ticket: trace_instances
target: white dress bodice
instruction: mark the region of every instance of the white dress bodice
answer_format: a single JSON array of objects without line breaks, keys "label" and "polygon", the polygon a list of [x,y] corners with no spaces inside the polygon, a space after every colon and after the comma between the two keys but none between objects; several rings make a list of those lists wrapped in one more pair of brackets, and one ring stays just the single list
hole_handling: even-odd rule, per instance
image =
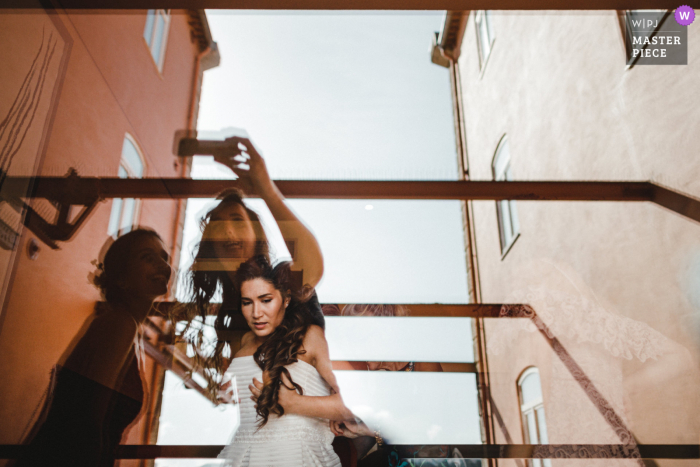
[{"label": "white dress bodice", "polygon": [[[262,372],[252,356],[234,358],[226,373],[235,376],[240,403],[240,424],[230,444],[223,449],[218,458],[227,459],[226,466],[245,467],[291,466],[340,467],[340,462],[331,445],[334,436],[330,429],[328,420],[291,414],[280,416],[271,414],[266,425],[258,429],[259,418],[256,412],[249,387],[254,377],[262,382]],[[293,381],[301,386],[305,396],[330,396],[330,388],[314,367],[306,362],[299,361],[286,367],[292,377]]]}]

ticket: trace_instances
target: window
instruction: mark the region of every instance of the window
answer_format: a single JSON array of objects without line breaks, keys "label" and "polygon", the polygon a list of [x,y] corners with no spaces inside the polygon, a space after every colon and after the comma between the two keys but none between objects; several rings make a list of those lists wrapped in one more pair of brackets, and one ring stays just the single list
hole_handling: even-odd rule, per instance
[{"label": "window", "polygon": [[[112,237],[117,237],[119,233],[126,233],[130,231],[136,219],[138,212],[138,200],[132,199],[120,199],[113,199],[112,209],[109,221],[108,232]],[[137,145],[130,135],[125,135],[122,151],[121,160],[118,172],[119,178],[142,178],[144,171],[144,167],[143,158]]]},{"label": "window", "polygon": [[[548,444],[548,439],[539,371],[533,367],[528,369],[523,373],[518,382],[524,438],[525,444]],[[551,459],[530,459],[528,462],[529,467],[552,467]]]},{"label": "window", "polygon": [[487,10],[480,10],[476,12],[475,20],[477,33],[477,41],[479,49],[480,65],[481,69],[483,69],[491,52],[494,39],[494,33],[491,21],[491,13]]},{"label": "window", "polygon": [[[515,200],[501,200],[497,202],[497,213],[499,226],[501,250],[503,256],[506,254],[518,236],[519,234],[519,224],[517,215],[516,204]],[[499,144],[492,165],[494,180],[499,181],[508,181],[512,180],[510,163],[511,160],[508,141],[504,135]]]},{"label": "window", "polygon": [[152,57],[157,66],[159,71],[162,71],[169,28],[170,20],[170,10],[161,10],[148,10],[144,34],[144,38],[151,52]]}]

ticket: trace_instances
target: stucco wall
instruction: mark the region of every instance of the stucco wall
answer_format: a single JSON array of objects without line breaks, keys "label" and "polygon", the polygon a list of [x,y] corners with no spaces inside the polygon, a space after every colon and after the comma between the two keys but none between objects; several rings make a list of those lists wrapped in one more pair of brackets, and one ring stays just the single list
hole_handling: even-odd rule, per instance
[{"label": "stucco wall", "polygon": [[[698,360],[700,328],[700,225],[649,203],[573,202],[517,202],[521,234],[504,258],[500,250],[495,202],[474,202],[474,214],[483,302],[531,302],[569,353],[641,443],[698,443]],[[689,26],[688,66],[625,66],[624,45],[615,11],[573,13],[493,12],[494,44],[484,70],[480,70],[473,13],[467,24],[459,61],[471,179],[492,180],[491,166],[497,145],[504,134],[509,138],[513,180],[651,180],[695,196],[700,195],[700,160],[697,156],[700,91],[700,31]],[[619,439],[599,411],[599,407],[566,367],[540,331],[512,322],[491,320],[486,327],[494,400],[514,443],[523,443],[516,382],[521,372],[530,366],[540,367],[550,443],[619,443]],[[505,435],[496,423],[497,442],[506,442]],[[661,465],[686,465],[682,462],[656,461]]]}]

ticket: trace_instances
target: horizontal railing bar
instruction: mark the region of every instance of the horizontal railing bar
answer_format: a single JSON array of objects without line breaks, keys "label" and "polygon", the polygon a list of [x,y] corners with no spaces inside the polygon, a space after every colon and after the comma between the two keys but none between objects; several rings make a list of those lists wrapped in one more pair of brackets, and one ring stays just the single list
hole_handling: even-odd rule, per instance
[{"label": "horizontal railing bar", "polygon": [[[276,180],[276,184],[284,195],[289,198],[322,199],[422,199],[445,200],[449,199],[496,200],[508,199],[521,200],[598,201],[651,201],[654,195],[654,186],[651,182],[612,181],[395,181]],[[210,198],[226,189],[239,186],[239,182],[232,180],[198,180],[178,178],[160,178],[126,179],[111,177],[7,177],[2,186],[2,192],[17,197],[37,197],[63,201],[73,204],[85,204],[93,199],[124,198],[157,199]],[[31,192],[27,194],[27,186],[31,187]]]},{"label": "horizontal railing bar", "polygon": [[[450,373],[477,373],[478,371],[475,363],[438,362],[425,362],[413,360],[414,363],[435,364],[439,364],[442,368],[443,372]],[[350,369],[340,364],[349,361],[359,361],[364,362],[367,360],[334,360],[331,361],[334,371],[373,371],[366,368],[354,368]]]},{"label": "horizontal railing bar", "polygon": [[[576,201],[650,201],[696,221],[700,222],[700,200],[693,197],[647,181],[346,181],[324,180],[276,180],[276,184],[287,198],[318,199],[490,200]],[[19,198],[26,197],[38,197],[75,205],[89,205],[97,199],[124,198],[161,199],[212,198],[225,189],[240,186],[237,180],[199,180],[176,178],[125,179],[114,177],[70,177],[6,177],[0,188],[2,196]],[[248,189],[249,195],[257,195]]]},{"label": "horizontal railing bar", "polygon": [[[410,310],[409,317],[460,317],[483,318],[495,318],[499,317],[504,306],[509,309],[523,306],[512,304],[505,305],[499,304],[400,304]],[[165,314],[169,312],[172,308],[176,306],[177,302],[156,302],[154,306],[160,312]],[[234,328],[248,329],[242,315],[233,325]],[[356,318],[353,316],[343,316],[344,319],[351,319]],[[332,304],[341,308],[346,304]],[[214,314],[216,309],[211,309]],[[511,315],[505,316],[502,317],[512,317]],[[328,316],[334,318],[337,316]]]},{"label": "horizontal railing bar", "polygon": [[[466,445],[449,445],[449,452],[458,449],[463,458],[528,459],[542,458],[571,459],[630,458],[657,459],[700,459],[700,444],[655,444],[633,445],[609,444],[552,444],[548,445],[506,444],[483,445],[479,444],[468,444]],[[216,458],[224,447],[223,445],[120,445],[117,451],[117,459],[189,458]],[[0,459],[14,459],[20,456],[27,447],[22,445],[0,445]],[[444,448],[444,444],[433,446]],[[428,448],[432,445],[425,445],[424,448]],[[398,447],[403,445],[392,445]]]}]

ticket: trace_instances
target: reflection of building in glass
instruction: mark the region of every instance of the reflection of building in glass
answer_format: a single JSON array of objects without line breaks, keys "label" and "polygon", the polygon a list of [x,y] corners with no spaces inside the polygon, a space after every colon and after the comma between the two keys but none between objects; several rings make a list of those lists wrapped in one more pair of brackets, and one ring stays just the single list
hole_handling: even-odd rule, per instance
[{"label": "reflection of building in glass", "polygon": [[[577,443],[606,444],[645,443],[696,444],[700,430],[696,408],[700,375],[697,370],[699,307],[697,271],[700,260],[699,224],[651,204],[590,202],[518,202],[516,216],[512,200],[468,202],[473,300],[485,303],[527,303],[536,311],[536,319],[483,320],[481,337],[486,343],[479,364],[490,376],[490,398],[484,404],[493,414],[485,424],[485,439],[495,443]],[[699,80],[696,68],[660,66],[654,74],[640,66],[626,67],[624,31],[615,11],[580,14],[506,14],[475,12],[449,12],[432,54],[433,62],[451,68],[458,146],[467,180],[650,180],[696,196],[700,193],[697,147],[700,141],[687,116],[697,115],[698,89],[687,84]],[[527,400],[526,387],[535,375],[541,380],[541,398]],[[634,465],[636,461],[593,460],[586,465]],[[700,47],[700,32],[689,28],[689,43]],[[537,414],[538,407],[546,407],[546,431]],[[580,461],[552,460],[553,465],[573,465]],[[523,461],[505,460],[498,465],[516,466]],[[670,465],[674,461],[655,460],[653,465]],[[524,234],[513,243],[519,229]]]},{"label": "reflection of building in glass", "polygon": [[[202,71],[218,64],[218,55],[203,11],[163,11],[91,14],[35,10],[26,15],[7,11],[0,13],[0,57],[2,61],[0,100],[0,146],[3,150],[0,176],[63,176],[72,168],[82,177],[187,177],[189,168],[174,159],[169,149],[175,130],[196,127]],[[0,444],[19,444],[47,387],[50,370],[70,345],[100,296],[87,278],[108,236],[140,224],[157,230],[163,238],[175,265],[178,260],[184,203],[172,200],[113,199],[99,204],[83,227],[68,241],[62,241],[57,251],[43,243],[42,238],[22,225],[15,208],[20,202],[3,196],[1,215],[8,239],[14,239],[14,249],[0,250],[0,282],[5,290],[0,317],[0,414]],[[144,369],[148,382],[149,403],[138,423],[130,429],[124,441],[133,444],[147,443],[156,431],[164,369],[147,358]],[[38,198],[31,206],[50,223],[58,207]],[[121,465],[136,465],[137,461],[124,461]],[[39,246],[28,252],[28,244]],[[12,247],[12,240],[2,244]]]}]

